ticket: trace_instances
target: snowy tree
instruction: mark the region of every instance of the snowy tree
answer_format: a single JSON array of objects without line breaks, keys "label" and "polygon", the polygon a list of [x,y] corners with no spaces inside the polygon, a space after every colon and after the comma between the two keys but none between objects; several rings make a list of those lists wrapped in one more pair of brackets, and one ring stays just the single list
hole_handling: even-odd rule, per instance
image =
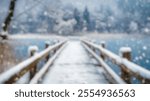
[{"label": "snowy tree", "polygon": [[63,21],[65,20],[60,20],[57,26],[54,27],[54,31],[60,35],[69,35],[73,34],[74,28],[74,27],[76,24],[77,23],[75,19],[70,19],[72,20]]},{"label": "snowy tree", "polygon": [[[119,22],[123,21],[121,22],[124,23],[124,27],[123,27],[126,32],[127,29],[130,33],[131,27],[132,25],[133,27],[133,22],[136,22],[138,26],[138,29],[136,29],[140,31],[141,30],[149,23],[148,18],[150,15],[149,8],[150,10],[150,2],[147,0],[118,0],[118,6],[120,10],[121,10],[123,14],[122,19],[120,19],[121,21]],[[127,19],[129,21],[126,21]],[[124,20],[125,18],[126,20]]]},{"label": "snowy tree", "polygon": [[87,7],[85,7],[85,9],[83,13],[84,26],[85,27],[87,28],[87,31],[90,31],[91,27],[90,29],[91,25],[90,27],[91,22],[90,19],[90,15],[89,11]]},{"label": "snowy tree", "polygon": [[81,31],[83,28],[83,21],[81,15],[81,14],[77,8],[75,8],[73,12],[74,16],[73,14],[75,20],[76,20],[77,23],[76,23],[74,27],[74,31]]},{"label": "snowy tree", "polygon": [[138,24],[136,22],[132,21],[129,26],[129,30],[132,32],[137,32],[138,30]]}]

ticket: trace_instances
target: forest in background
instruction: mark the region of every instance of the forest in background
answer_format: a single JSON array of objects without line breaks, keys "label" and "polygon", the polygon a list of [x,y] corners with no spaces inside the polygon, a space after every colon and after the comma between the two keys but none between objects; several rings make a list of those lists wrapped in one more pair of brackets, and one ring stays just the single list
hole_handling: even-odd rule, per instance
[{"label": "forest in background", "polygon": [[[11,23],[8,30],[10,34],[23,33],[53,33],[61,35],[70,35],[79,32],[88,32],[109,33],[139,33],[143,34],[144,33],[149,34],[150,32],[150,0],[95,0],[42,0],[16,0],[16,5],[13,18],[12,19]],[[1,6],[0,15],[0,22],[1,26],[0,29],[2,32],[2,26],[4,26],[4,21],[8,13],[9,3],[10,5],[10,0],[0,0],[0,8]]]}]

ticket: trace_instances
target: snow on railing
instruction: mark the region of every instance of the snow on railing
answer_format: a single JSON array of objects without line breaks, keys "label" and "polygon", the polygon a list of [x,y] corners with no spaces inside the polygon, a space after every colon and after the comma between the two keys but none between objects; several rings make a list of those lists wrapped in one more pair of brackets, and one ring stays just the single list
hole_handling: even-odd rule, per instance
[{"label": "snow on railing", "polygon": [[109,78],[112,83],[122,84],[126,84],[125,83],[111,68],[112,67],[110,67],[104,62],[102,58],[101,58],[88,47],[87,45],[83,44],[83,45],[87,50],[89,52],[94,56],[96,60],[100,62],[102,67],[104,67],[104,68],[108,74],[107,76],[107,78],[109,74],[109,76],[108,80]]},{"label": "snow on railing", "polygon": [[[28,72],[30,72],[30,79],[32,79],[36,72],[36,67],[38,63],[41,59],[46,58],[47,62],[46,60],[47,63],[48,59],[47,57],[52,54],[50,53],[53,52],[53,56],[54,55],[56,51],[64,45],[65,42],[66,44],[66,41],[61,41],[63,42],[56,43],[55,45],[47,47],[47,42],[46,45],[46,49],[43,51],[39,53],[34,54],[33,52],[32,56],[28,59],[13,67],[11,67],[13,68],[1,74],[0,75],[0,81],[1,85],[3,83],[9,83],[7,84],[13,83],[20,79],[22,76]],[[32,49],[35,53],[37,51],[34,51],[35,48],[30,48],[30,49],[32,53]]]},{"label": "snow on railing", "polygon": [[132,77],[136,77],[137,79],[141,81],[141,83],[150,83],[150,71],[141,66],[138,65],[130,61],[131,57],[131,49],[129,48],[124,48],[120,49],[120,53],[122,53],[121,56],[119,56],[108,50],[103,47],[103,45],[97,45],[93,43],[88,41],[82,40],[82,42],[92,49],[94,50],[92,51],[97,50],[99,50],[101,55],[101,57],[104,61],[106,57],[107,58],[111,60],[112,62],[113,63],[114,63],[120,66],[121,67],[121,71],[122,75],[121,74],[122,79],[124,79],[127,83],[131,83],[131,79]]},{"label": "snow on railing", "polygon": [[64,44],[56,53],[57,54],[54,54],[42,68],[39,72],[36,73],[34,77],[33,77],[29,83],[32,84],[36,84],[40,82],[49,68],[50,66],[50,64],[51,66],[53,62],[57,57],[63,49],[65,46]]}]

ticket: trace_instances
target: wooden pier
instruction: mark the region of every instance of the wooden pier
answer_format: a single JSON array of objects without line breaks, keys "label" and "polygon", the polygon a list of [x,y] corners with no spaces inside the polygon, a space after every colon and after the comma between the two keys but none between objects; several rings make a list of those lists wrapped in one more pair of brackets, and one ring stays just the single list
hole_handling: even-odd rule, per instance
[{"label": "wooden pier", "polygon": [[[50,45],[50,43],[49,42],[45,42],[45,50],[39,53],[37,53],[38,47],[34,46],[29,47],[29,51],[30,57],[26,60],[19,64],[13,67],[9,70],[1,74],[0,75],[0,83],[3,84],[8,83],[6,84],[19,83],[24,83],[22,82],[17,82],[20,81],[23,77],[27,82],[25,83],[34,84],[68,84],[109,84],[107,83],[121,84],[132,83],[132,79],[135,78],[141,83],[150,83],[150,71],[145,69],[144,68],[144,67],[139,66],[132,62],[131,61],[131,54],[132,50],[128,47],[121,47],[119,55],[115,54],[112,52],[106,49],[105,44],[106,43],[102,41],[100,45],[94,43],[87,39],[75,40],[69,40],[59,41],[54,44],[55,45]],[[120,74],[116,73],[107,63],[106,61],[109,61],[117,65],[120,69]],[[44,60],[44,65],[39,65],[41,61],[43,62]],[[29,76],[24,76],[27,75]]]},{"label": "wooden pier", "polygon": [[75,83],[80,84],[89,83],[87,84],[94,83],[109,83],[107,79],[106,79],[104,75],[104,71],[103,68],[99,67],[97,62],[90,58],[84,48],[82,47],[81,42],[77,41],[69,41],[66,46],[64,50],[60,53],[59,58],[56,59],[53,66],[50,69],[47,73],[42,83],[46,83],[47,84],[52,83],[50,84],[57,83]]}]

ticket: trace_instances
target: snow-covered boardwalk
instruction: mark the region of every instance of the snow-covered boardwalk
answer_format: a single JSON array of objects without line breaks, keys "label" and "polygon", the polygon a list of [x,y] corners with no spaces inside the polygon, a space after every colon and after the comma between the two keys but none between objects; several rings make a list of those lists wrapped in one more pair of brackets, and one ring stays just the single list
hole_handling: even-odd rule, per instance
[{"label": "snow-covered boardwalk", "polygon": [[55,61],[53,65],[49,70],[43,79],[43,82],[41,83],[52,84],[66,84],[71,83],[80,84],[89,83],[87,84],[98,83],[109,83],[107,79],[106,79],[104,75],[104,71],[93,58],[89,57],[89,56],[86,51],[81,44],[81,42],[79,41],[69,41],[67,44],[67,45],[56,60]]},{"label": "snow-covered boardwalk", "polygon": [[[45,49],[37,54],[35,50],[30,51],[31,54],[32,52],[31,57],[8,70],[0,75],[0,83],[19,83],[16,81],[21,81],[19,80],[23,78],[26,73],[29,73],[30,77],[27,77],[30,79],[26,79],[27,83],[34,84],[38,83],[55,84],[86,84],[84,83],[91,84],[95,83],[93,84],[113,83],[118,84],[131,83],[133,82],[132,78],[134,77],[142,83],[150,83],[150,71],[136,64],[131,61],[131,49],[128,47],[124,47],[120,48],[120,55],[115,54],[106,48],[105,47],[105,43],[101,41],[101,44],[96,44],[90,41],[91,40],[86,40],[75,38],[70,38],[69,37],[70,41],[65,40],[63,41],[59,41],[53,45],[51,46],[47,41],[45,44]],[[112,68],[113,65],[108,64],[107,65],[108,61],[115,65],[116,65],[120,68],[120,72],[116,73]],[[40,62],[44,62],[43,66],[40,68],[38,68]],[[41,60],[44,59],[44,61]]]}]

